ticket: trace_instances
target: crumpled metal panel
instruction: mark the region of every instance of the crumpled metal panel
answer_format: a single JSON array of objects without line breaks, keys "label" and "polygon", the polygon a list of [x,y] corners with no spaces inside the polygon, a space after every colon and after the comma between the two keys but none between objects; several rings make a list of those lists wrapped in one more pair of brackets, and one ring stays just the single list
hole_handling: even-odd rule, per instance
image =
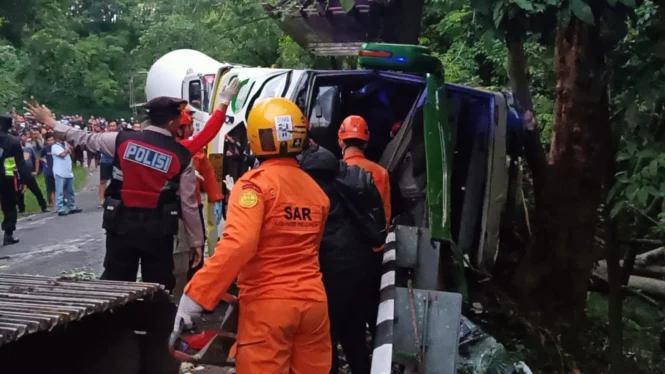
[{"label": "crumpled metal panel", "polygon": [[393,340],[393,361],[405,364],[417,362],[417,354],[422,350],[421,360],[426,374],[457,374],[457,366],[459,328],[461,319],[462,295],[454,293],[417,289],[413,289],[413,296],[408,288],[396,287],[395,320]]},{"label": "crumpled metal panel", "polygon": [[160,284],[107,281],[96,280],[92,281],[83,281],[59,278],[25,275],[0,274],[0,346],[13,342],[27,335],[42,331],[47,331],[59,326],[78,320],[94,313],[105,312],[124,305],[133,301],[151,296],[163,289]]}]

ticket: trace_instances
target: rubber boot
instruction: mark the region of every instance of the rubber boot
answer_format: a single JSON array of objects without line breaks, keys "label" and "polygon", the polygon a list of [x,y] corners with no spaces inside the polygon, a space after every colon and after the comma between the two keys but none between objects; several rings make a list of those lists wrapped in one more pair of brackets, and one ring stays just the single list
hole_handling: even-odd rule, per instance
[{"label": "rubber boot", "polygon": [[7,231],[6,231],[4,236],[3,245],[8,245],[15,244],[19,242],[19,240],[13,237],[13,232]]}]

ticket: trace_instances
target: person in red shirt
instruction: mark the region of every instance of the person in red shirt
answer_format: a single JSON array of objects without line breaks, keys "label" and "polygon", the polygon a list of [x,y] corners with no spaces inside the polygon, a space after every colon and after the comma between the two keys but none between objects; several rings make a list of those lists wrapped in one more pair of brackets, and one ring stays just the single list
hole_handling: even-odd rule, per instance
[{"label": "person in red shirt", "polygon": [[[197,134],[193,136],[193,124],[192,113],[186,108],[182,111],[180,120],[181,126],[178,131],[177,140],[188,149],[193,156],[192,160],[198,178],[196,188],[196,194],[205,242],[205,223],[203,213],[203,206],[201,198],[201,188],[207,193],[209,202],[213,204],[213,211],[216,217],[216,225],[220,223],[222,216],[222,203],[223,195],[215,177],[213,168],[203,149],[218,133],[224,122],[228,106],[238,92],[239,84],[237,79],[233,79],[229,84],[223,87],[219,95],[219,105],[202,130]],[[203,255],[196,267],[190,267],[188,274],[188,280],[203,266]]]},{"label": "person in red shirt", "polygon": [[[201,193],[202,189],[207,194],[208,202],[213,204],[213,211],[216,217],[216,224],[220,223],[222,216],[222,207],[221,203],[224,197],[220,187],[216,180],[214,169],[206,154],[205,150],[201,149],[197,153],[193,154],[192,161],[197,174],[196,196],[198,204],[201,222],[204,234],[204,241],[206,238],[205,231],[205,225]],[[181,143],[192,136],[193,132],[193,123],[191,113],[186,109],[182,111],[180,122],[181,126],[178,131],[177,140]],[[188,280],[204,265],[202,260],[196,267],[190,267],[188,274]]]},{"label": "person in red shirt", "polygon": [[219,105],[211,117],[206,123],[203,129],[198,133],[192,137],[188,137],[180,141],[180,143],[190,150],[193,156],[204,148],[207,144],[211,142],[218,133],[224,123],[228,106],[232,100],[237,95],[239,88],[239,83],[237,78],[234,78],[227,86],[223,87],[219,95]]}]

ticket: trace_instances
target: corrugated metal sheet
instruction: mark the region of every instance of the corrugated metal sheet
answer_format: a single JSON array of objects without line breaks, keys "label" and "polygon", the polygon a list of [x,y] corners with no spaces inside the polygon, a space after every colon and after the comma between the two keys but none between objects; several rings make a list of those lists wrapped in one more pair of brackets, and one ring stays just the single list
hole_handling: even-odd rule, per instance
[{"label": "corrugated metal sheet", "polygon": [[24,275],[0,274],[0,346],[15,341],[24,336],[40,331],[50,330],[57,326],[81,319],[91,314],[110,310],[136,300],[151,296],[163,288],[160,284],[105,281],[96,280],[92,281],[83,281],[58,278]]}]

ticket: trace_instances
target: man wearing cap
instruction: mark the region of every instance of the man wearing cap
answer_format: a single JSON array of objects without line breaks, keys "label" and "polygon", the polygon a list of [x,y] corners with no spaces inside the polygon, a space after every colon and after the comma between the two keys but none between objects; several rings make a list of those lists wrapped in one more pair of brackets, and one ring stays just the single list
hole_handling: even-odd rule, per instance
[{"label": "man wearing cap", "polygon": [[105,270],[101,278],[106,280],[135,281],[140,260],[143,281],[163,284],[170,292],[175,286],[173,255],[174,236],[178,231],[178,221],[181,217],[190,240],[190,256],[196,264],[202,257],[203,235],[195,193],[196,179],[190,152],[173,138],[180,125],[180,114],[188,102],[176,98],[158,97],[144,105],[151,123],[141,132],[125,131],[114,133],[89,133],[62,125],[52,119],[50,110],[43,105],[26,103],[26,108],[37,120],[42,122],[66,139],[85,146],[92,151],[113,155],[113,169],[111,181],[105,192],[103,226],[106,230],[106,254],[104,264]]},{"label": "man wearing cap", "polygon": [[16,229],[17,217],[17,209],[16,194],[14,182],[14,168],[24,174],[26,170],[25,165],[22,148],[19,139],[13,136],[8,133],[12,126],[13,118],[8,115],[0,115],[0,168],[2,168],[2,175],[0,178],[0,200],[3,216],[2,229],[4,233],[3,245],[17,244],[19,240],[13,237],[13,233]]}]

